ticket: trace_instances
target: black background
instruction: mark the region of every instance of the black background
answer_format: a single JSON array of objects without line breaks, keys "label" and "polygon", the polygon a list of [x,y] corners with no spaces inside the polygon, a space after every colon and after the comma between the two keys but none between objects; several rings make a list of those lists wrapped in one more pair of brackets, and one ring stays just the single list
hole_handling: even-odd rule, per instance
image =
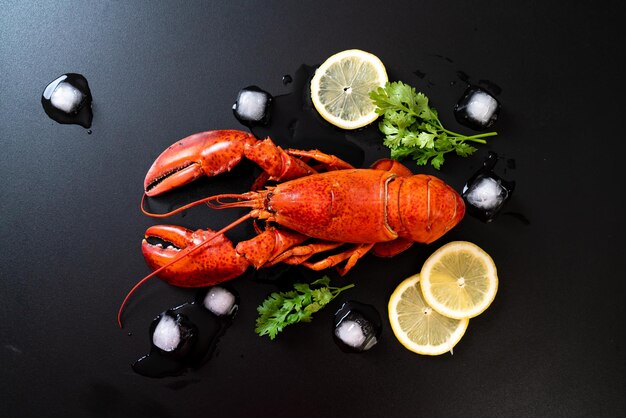
[{"label": "black background", "polygon": [[[473,1],[332,2],[305,1],[207,2],[0,2],[0,316],[0,415],[5,416],[468,416],[616,416],[625,414],[624,308],[623,239],[625,226],[621,195],[624,189],[623,160],[623,32],[619,2]],[[407,352],[395,339],[386,320],[380,344],[364,355],[345,355],[332,342],[330,326],[337,300],[310,324],[294,326],[273,342],[254,335],[255,308],[274,287],[244,279],[232,282],[243,300],[236,321],[219,343],[215,357],[201,369],[180,378],[155,380],[135,375],[129,364],[149,350],[148,325],[157,313],[192,299],[195,292],[171,287],[158,280],[146,284],[127,307],[124,331],[114,322],[118,306],[131,285],[148,272],[138,245],[146,228],[156,222],[138,212],[144,175],[154,158],[169,144],[192,133],[210,129],[241,128],[230,108],[240,88],[254,83],[277,95],[290,90],[280,80],[303,64],[318,65],[334,52],[357,47],[377,54],[394,74],[428,94],[445,124],[459,130],[450,110],[460,94],[457,70],[501,86],[502,114],[496,126],[499,134],[470,159],[450,157],[438,175],[459,190],[491,149],[516,162],[515,168],[500,167],[518,186],[506,210],[523,214],[531,223],[507,215],[488,225],[467,216],[457,228],[431,246],[417,246],[390,261],[367,256],[343,280],[357,285],[344,297],[372,304],[385,316],[389,295],[402,279],[418,271],[429,253],[450,240],[471,240],[494,256],[501,284],[493,306],[473,321],[452,356],[426,357]],[[44,114],[39,97],[47,83],[66,72],[82,73],[88,79],[94,98],[93,134],[78,126],[56,124]],[[175,198],[185,202],[209,190],[243,191],[252,179],[247,170],[186,189]],[[218,212],[198,208],[168,221],[195,228],[223,226],[244,211]],[[253,233],[250,224],[229,234],[236,241]],[[433,172],[408,162],[413,171]]]}]

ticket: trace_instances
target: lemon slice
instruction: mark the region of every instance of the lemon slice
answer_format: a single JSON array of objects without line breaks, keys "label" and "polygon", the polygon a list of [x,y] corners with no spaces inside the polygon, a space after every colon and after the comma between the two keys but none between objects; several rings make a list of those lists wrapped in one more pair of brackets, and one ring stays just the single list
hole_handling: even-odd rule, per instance
[{"label": "lemon slice", "polygon": [[370,91],[385,85],[388,79],[385,67],[379,58],[372,54],[358,49],[353,49],[340,52],[328,58],[316,71],[311,82],[311,96],[314,107],[325,120],[340,128],[350,130],[365,126],[376,120],[378,116],[375,111],[375,106],[369,96]]},{"label": "lemon slice", "polygon": [[479,247],[472,243],[463,241],[455,241],[443,246],[432,254],[423,265],[421,272],[421,287],[425,301],[435,310],[449,318],[472,318],[483,312],[494,300],[498,286],[498,278],[495,264],[491,257]]},{"label": "lemon slice", "polygon": [[432,355],[439,355],[448,352],[452,352],[453,347],[457,344],[466,331],[469,322],[468,318],[458,319],[448,318],[438,313],[428,306],[423,298],[419,282],[421,277],[417,273],[402,282],[391,295],[388,306],[389,320],[394,334],[401,344],[411,351],[419,354]]}]

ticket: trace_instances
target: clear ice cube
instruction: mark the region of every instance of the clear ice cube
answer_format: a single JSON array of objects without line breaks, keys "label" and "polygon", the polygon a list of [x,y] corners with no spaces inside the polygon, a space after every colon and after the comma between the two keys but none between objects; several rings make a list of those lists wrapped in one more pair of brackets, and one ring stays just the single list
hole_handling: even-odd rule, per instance
[{"label": "clear ice cube", "polygon": [[502,186],[501,182],[491,177],[483,176],[479,176],[466,191],[465,196],[468,203],[480,209],[493,211],[500,207],[508,195],[508,191]]},{"label": "clear ice cube", "polygon": [[87,128],[91,127],[93,116],[92,108],[91,104],[93,100],[87,79],[83,75],[75,73],[67,73],[55,79],[46,86],[42,94],[41,101],[44,110],[49,117],[55,121],[62,124],[77,124]]},{"label": "clear ice cube", "polygon": [[381,331],[380,317],[378,313],[371,305],[367,305],[352,301],[344,304],[336,314],[335,319],[334,336],[335,340],[341,349],[348,352],[362,352],[371,349],[378,341]]},{"label": "clear ice cube", "polygon": [[206,309],[218,316],[223,316],[230,315],[237,309],[236,296],[225,288],[219,286],[211,287],[204,298],[203,303]]},{"label": "clear ice cube", "polygon": [[81,91],[68,82],[60,82],[51,94],[50,99],[51,105],[67,114],[74,113],[79,109],[82,102],[85,97]]},{"label": "clear ice cube", "polygon": [[154,345],[164,351],[170,352],[176,349],[179,345],[181,341],[181,330],[175,318],[168,315],[162,315],[152,335],[152,341]]},{"label": "clear ice cube", "polygon": [[483,165],[466,183],[463,189],[462,196],[466,204],[467,211],[473,216],[485,222],[491,222],[510,198],[515,188],[515,182],[505,180],[496,175],[493,170],[498,160],[497,154],[490,152]]},{"label": "clear ice cube", "polygon": [[489,93],[480,87],[472,86],[467,89],[463,96],[455,106],[453,111],[458,122],[475,130],[483,130],[492,126],[497,119],[500,108],[499,102]]},{"label": "clear ice cube", "polygon": [[344,319],[335,330],[335,335],[345,344],[358,350],[363,351],[367,350],[377,343],[377,339],[372,324],[362,317],[361,317],[356,314],[350,314],[350,318]]},{"label": "clear ice cube", "polygon": [[269,123],[270,115],[270,107],[273,99],[269,93],[255,86],[250,86],[240,90],[237,100],[233,106],[233,111],[237,119],[245,125],[256,124],[265,125]]}]

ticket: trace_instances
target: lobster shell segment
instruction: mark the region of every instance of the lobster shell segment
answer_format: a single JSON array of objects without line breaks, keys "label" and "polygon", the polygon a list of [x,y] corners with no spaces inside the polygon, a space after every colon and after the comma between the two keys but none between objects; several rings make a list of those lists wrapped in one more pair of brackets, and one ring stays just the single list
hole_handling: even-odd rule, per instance
[{"label": "lobster shell segment", "polygon": [[394,178],[394,174],[386,171],[363,169],[333,171],[301,178],[277,185],[270,194],[268,208],[274,215],[275,221],[281,225],[311,237],[332,241],[351,243],[368,243],[389,241],[397,238],[397,234],[387,224],[387,185]]}]

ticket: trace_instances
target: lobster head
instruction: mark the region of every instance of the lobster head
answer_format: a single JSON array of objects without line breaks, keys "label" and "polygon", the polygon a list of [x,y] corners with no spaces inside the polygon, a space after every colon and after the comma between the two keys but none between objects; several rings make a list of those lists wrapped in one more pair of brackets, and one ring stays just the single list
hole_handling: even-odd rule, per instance
[{"label": "lobster head", "polygon": [[399,236],[411,239],[416,242],[431,243],[439,238],[455,226],[463,219],[465,212],[465,205],[461,195],[451,187],[441,180],[433,176],[419,174],[404,178],[396,178],[390,185],[390,191],[397,196],[398,205],[389,205],[389,223]]}]

